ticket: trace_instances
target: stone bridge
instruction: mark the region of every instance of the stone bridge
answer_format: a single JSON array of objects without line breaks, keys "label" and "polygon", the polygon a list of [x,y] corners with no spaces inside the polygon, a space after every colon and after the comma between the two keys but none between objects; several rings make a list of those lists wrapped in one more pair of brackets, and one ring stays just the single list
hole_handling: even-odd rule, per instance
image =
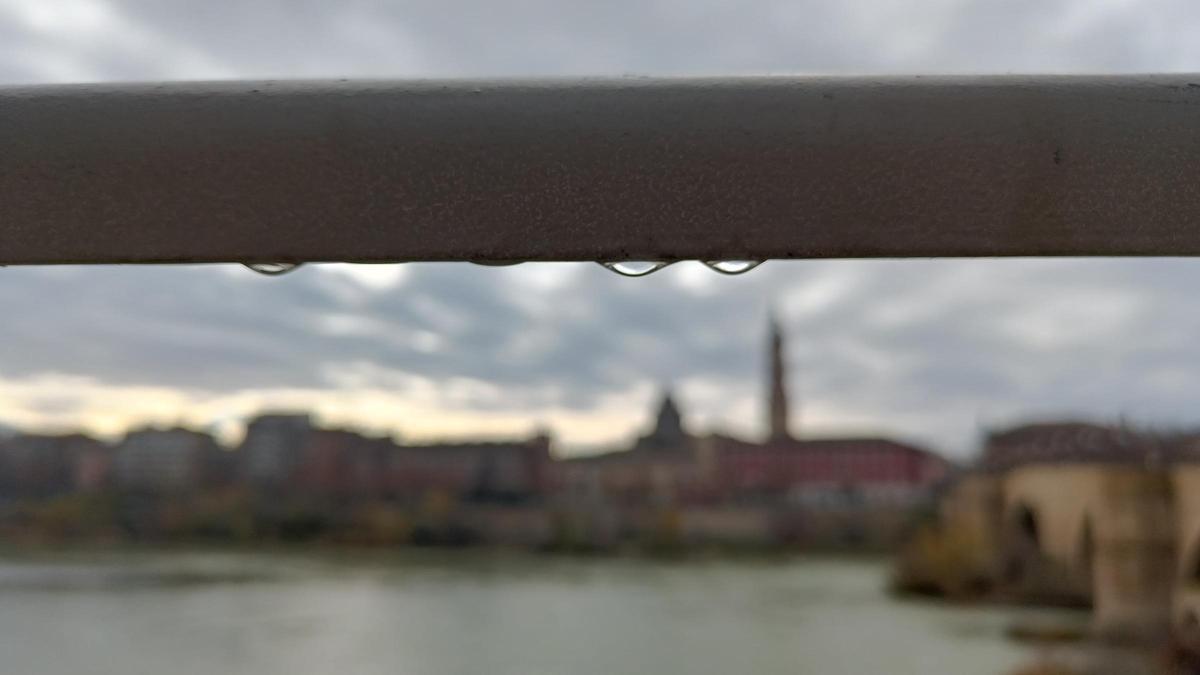
[{"label": "stone bridge", "polygon": [[942,503],[943,523],[960,530],[975,531],[982,550],[980,574],[1011,594],[1043,602],[1092,605],[1095,631],[1106,636],[1164,636],[1168,628],[1200,647],[1200,504],[1200,464],[1158,468],[1083,462],[1079,463],[1027,464],[1004,472],[978,473],[962,478]]}]

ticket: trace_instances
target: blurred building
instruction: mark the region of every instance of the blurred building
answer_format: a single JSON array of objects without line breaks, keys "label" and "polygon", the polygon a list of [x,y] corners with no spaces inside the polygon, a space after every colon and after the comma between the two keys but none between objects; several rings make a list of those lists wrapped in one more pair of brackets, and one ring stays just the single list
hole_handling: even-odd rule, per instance
[{"label": "blurred building", "polygon": [[281,487],[291,480],[315,431],[311,418],[307,413],[277,413],[262,415],[250,421],[244,438],[239,448],[239,474],[241,479],[253,485],[264,488]]},{"label": "blurred building", "polygon": [[76,449],[70,453],[73,464],[74,486],[77,491],[92,492],[111,487],[115,454],[114,447],[85,436],[75,436],[78,440],[72,442]]},{"label": "blurred building", "polygon": [[410,496],[437,490],[469,501],[522,502],[539,498],[546,488],[550,455],[550,438],[544,434],[538,434],[528,439],[511,441],[444,443],[396,446],[382,456],[380,470],[382,491],[393,496]]},{"label": "blurred building", "polygon": [[378,497],[383,481],[383,460],[395,445],[389,438],[371,438],[353,431],[333,429],[313,429],[305,435],[286,485],[289,490],[305,495],[351,499],[369,500]]},{"label": "blurred building", "polygon": [[783,332],[772,318],[768,340],[767,436],[760,442],[718,434],[698,437],[686,432],[679,407],[671,393],[664,391],[652,429],[625,450],[565,460],[556,467],[564,502],[591,512],[588,521],[599,521],[603,511],[613,537],[648,527],[661,527],[662,517],[645,510],[669,508],[679,513],[679,529],[687,538],[766,543],[787,540],[816,544],[884,546],[897,540],[918,510],[930,504],[935,487],[948,476],[952,466],[939,455],[909,443],[878,437],[808,439],[794,435],[789,420],[789,398]]},{"label": "blurred building", "polygon": [[586,496],[592,500],[603,499],[624,505],[663,504],[674,503],[689,497],[700,488],[701,466],[698,461],[698,438],[688,433],[684,428],[682,415],[672,393],[664,389],[652,426],[647,433],[638,437],[628,449],[608,453],[564,459],[555,468],[560,489],[575,497]]},{"label": "blurred building", "polygon": [[204,433],[182,428],[163,429],[145,428],[129,432],[116,448],[114,464],[115,486],[127,490],[157,492],[183,492],[207,486],[222,479],[227,465],[227,451],[221,449],[213,437]]},{"label": "blurred building", "polygon": [[267,415],[254,420],[239,451],[242,479],[257,487],[294,495],[364,501],[378,499],[396,502],[415,502],[432,491],[460,501],[526,502],[539,496],[545,491],[550,455],[550,439],[546,434],[510,441],[483,441],[418,444],[398,444],[388,437],[368,437],[354,431],[314,428],[306,415]]},{"label": "blurred building", "polygon": [[18,434],[0,440],[0,492],[6,495],[33,496],[50,496],[74,490],[93,490],[104,486],[108,482],[112,459],[112,449],[102,442],[83,434],[42,435],[36,434]]},{"label": "blurred building", "polygon": [[928,496],[931,487],[949,475],[950,464],[938,455],[913,445],[885,438],[848,438],[775,440],[759,444],[727,437],[715,437],[711,443],[713,472],[720,484],[721,494],[730,499],[745,501],[767,501],[819,507],[847,507],[865,503],[883,503],[899,506],[907,506]]},{"label": "blurred building", "polygon": [[1124,425],[1107,425],[1076,421],[1054,421],[1020,425],[990,432],[986,436],[979,468],[992,471],[1011,469],[1025,464],[1074,463],[1084,462],[1107,463],[1159,464],[1200,459],[1200,435],[1188,432],[1172,433],[1150,433]]}]

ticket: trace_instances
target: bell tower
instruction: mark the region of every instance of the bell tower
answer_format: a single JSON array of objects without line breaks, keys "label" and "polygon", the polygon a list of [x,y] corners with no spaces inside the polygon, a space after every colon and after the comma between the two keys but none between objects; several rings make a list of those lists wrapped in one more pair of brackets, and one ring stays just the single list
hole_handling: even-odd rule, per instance
[{"label": "bell tower", "polygon": [[783,344],[784,338],[781,327],[774,313],[769,317],[769,358],[770,362],[768,411],[769,433],[770,440],[787,440],[792,438],[789,429],[789,410],[786,380],[786,369]]}]

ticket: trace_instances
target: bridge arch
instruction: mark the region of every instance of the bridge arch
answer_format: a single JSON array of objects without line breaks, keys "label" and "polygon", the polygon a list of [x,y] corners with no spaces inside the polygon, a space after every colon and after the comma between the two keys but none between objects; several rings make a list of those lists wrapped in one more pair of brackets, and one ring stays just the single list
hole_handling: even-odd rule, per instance
[{"label": "bridge arch", "polygon": [[[1193,574],[1200,579],[1200,516],[1187,533],[1197,541],[1184,560],[1176,555],[1177,526],[1174,505],[1178,497],[1167,472],[1141,466],[1086,464],[1023,465],[1004,475],[1003,484],[1001,582],[1012,595],[1037,601],[1093,606],[1095,630],[1104,634],[1121,635],[1162,630],[1171,617],[1171,589],[1182,574]],[[1200,628],[1200,588],[1196,589],[1196,624]]]},{"label": "bridge arch", "polygon": [[1041,549],[1039,518],[1033,508],[1025,503],[1019,503],[1014,510],[1014,524],[1016,533],[1020,540],[1039,550]]},{"label": "bridge arch", "polygon": [[1042,524],[1037,510],[1030,502],[1020,501],[1011,508],[1004,524],[1005,553],[1004,574],[1007,583],[1018,584],[1026,580],[1035,569],[1039,560],[1043,557],[1042,542]]}]

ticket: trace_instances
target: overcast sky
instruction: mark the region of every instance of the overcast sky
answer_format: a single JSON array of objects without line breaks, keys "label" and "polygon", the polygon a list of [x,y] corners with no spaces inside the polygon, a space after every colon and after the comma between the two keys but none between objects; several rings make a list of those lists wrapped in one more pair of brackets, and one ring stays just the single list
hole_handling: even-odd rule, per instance
[{"label": "overcast sky", "polygon": [[[1200,424],[1199,261],[1155,260],[860,261],[771,262],[742,277],[721,277],[692,262],[643,279],[624,279],[591,264],[546,264],[488,269],[469,265],[311,266],[280,278],[264,278],[239,267],[7,268],[0,277],[0,423],[40,430],[80,426],[108,435],[147,420],[233,428],[259,408],[309,407],[326,420],[421,437],[524,433],[546,426],[571,448],[618,443],[645,425],[658,387],[671,382],[692,428],[761,433],[766,315],[773,305],[787,329],[796,425],[801,434],[883,433],[921,442],[959,458],[974,451],[980,430],[1028,418],[1089,417],[1174,426]],[[1200,6],[1193,1],[1059,0],[805,1],[612,0],[583,4],[563,0],[420,2],[0,0],[0,83],[283,77],[419,77],[662,74],[1046,73],[1200,71]]]}]

